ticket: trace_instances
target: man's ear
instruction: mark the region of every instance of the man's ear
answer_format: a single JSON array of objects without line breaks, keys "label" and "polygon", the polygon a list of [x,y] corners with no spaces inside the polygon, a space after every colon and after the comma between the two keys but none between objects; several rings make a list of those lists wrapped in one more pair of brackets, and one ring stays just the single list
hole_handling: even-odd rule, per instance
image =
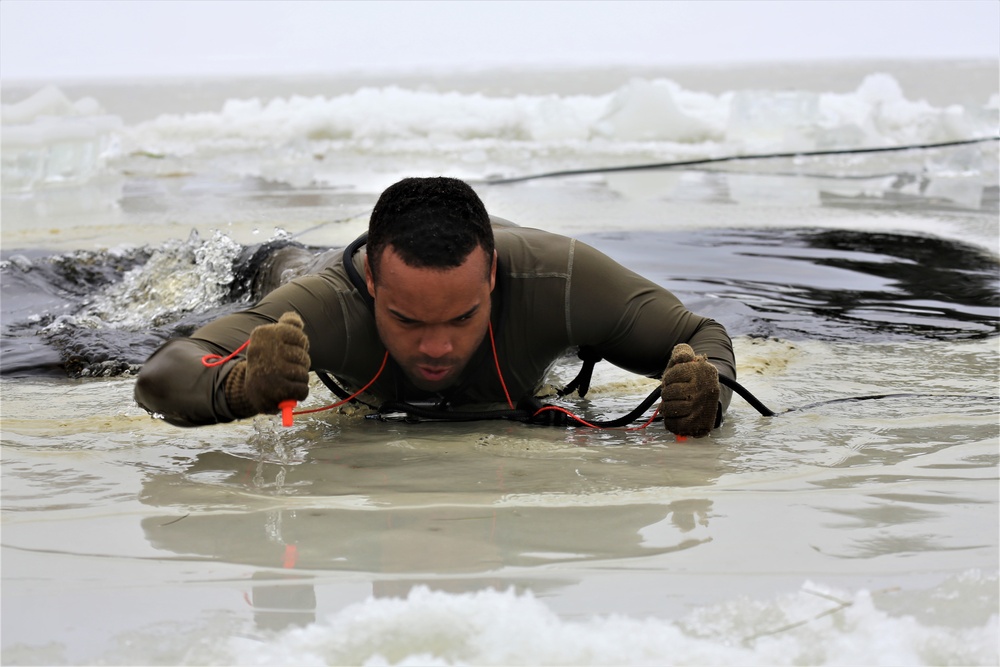
[{"label": "man's ear", "polygon": [[498,262],[498,257],[497,252],[495,249],[493,252],[491,267],[490,270],[490,292],[494,291],[496,279],[496,273]]},{"label": "man's ear", "polygon": [[374,280],[369,263],[368,255],[365,255],[364,260],[365,281],[370,295],[373,299],[375,296],[375,285]]}]

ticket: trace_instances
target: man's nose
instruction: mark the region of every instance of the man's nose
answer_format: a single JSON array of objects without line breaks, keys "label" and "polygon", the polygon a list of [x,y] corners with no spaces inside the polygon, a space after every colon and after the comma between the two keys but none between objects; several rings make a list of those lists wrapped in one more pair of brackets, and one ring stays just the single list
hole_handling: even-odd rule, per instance
[{"label": "man's nose", "polygon": [[420,342],[419,350],[422,355],[431,358],[440,358],[448,356],[452,352],[453,348],[451,337],[448,331],[443,327],[428,327],[423,333]]}]

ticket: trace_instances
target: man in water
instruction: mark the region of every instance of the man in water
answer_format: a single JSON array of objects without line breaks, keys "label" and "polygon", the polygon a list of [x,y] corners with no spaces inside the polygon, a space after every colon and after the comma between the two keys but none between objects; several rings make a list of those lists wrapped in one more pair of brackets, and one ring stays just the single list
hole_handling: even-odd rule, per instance
[{"label": "man in water", "polygon": [[[577,240],[491,218],[477,195],[465,182],[448,178],[407,178],[389,187],[379,198],[371,215],[365,250],[358,241],[319,270],[270,290],[253,308],[217,319],[186,338],[169,341],[152,355],[141,370],[134,390],[137,403],[173,424],[188,426],[218,423],[279,411],[279,403],[307,398],[310,369],[330,373],[344,386],[380,401],[433,403],[441,411],[514,404],[537,393],[548,370],[567,350],[578,348],[636,374],[661,378],[662,412],[666,428],[679,435],[702,437],[720,424],[732,394],[717,381],[719,372],[735,380],[735,361],[730,338],[721,324],[688,311],[674,295]],[[245,355],[232,355],[246,342]]]}]

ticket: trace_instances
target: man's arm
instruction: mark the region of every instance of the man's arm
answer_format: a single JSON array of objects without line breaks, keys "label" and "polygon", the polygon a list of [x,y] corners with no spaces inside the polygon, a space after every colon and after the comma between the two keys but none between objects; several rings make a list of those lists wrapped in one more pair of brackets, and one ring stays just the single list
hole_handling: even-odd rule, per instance
[{"label": "man's arm", "polygon": [[[580,242],[575,243],[570,299],[572,335],[576,344],[593,346],[605,359],[626,370],[651,377],[661,377],[667,367],[675,347],[683,343],[689,345],[697,356],[704,355],[720,374],[736,379],[735,358],[730,337],[723,326],[717,322],[689,311],[671,292],[622,266],[602,253]],[[716,427],[730,402],[732,391],[721,386],[716,413]]]},{"label": "man's arm", "polygon": [[236,418],[228,409],[224,394],[224,379],[235,363],[231,362],[216,368],[204,368],[200,358],[210,353],[208,349],[189,339],[177,339],[168,342],[151,356],[144,364],[135,383],[134,396],[139,406],[177,426],[196,426],[231,421]]},{"label": "man's arm", "polygon": [[[249,349],[238,358],[216,366],[206,366],[201,359],[208,354],[227,356],[250,339],[258,328],[276,325],[284,312],[292,311],[300,314],[303,321],[305,338],[309,341],[322,341],[313,357],[322,367],[329,368],[330,357],[343,354],[344,321],[336,288],[328,275],[318,274],[297,279],[272,291],[251,309],[222,317],[200,328],[189,338],[169,341],[148,359],[139,373],[134,392],[137,404],[177,426],[194,426],[227,422],[270,410],[271,383],[263,380],[260,372],[246,375],[247,367],[242,370],[244,381],[231,383],[227,395],[227,380],[242,360],[251,361]],[[262,342],[258,349],[264,351],[259,356],[271,373],[276,373],[277,386],[300,373],[286,364],[296,365],[294,351],[279,345],[271,350]],[[252,396],[233,388],[249,382]]]},{"label": "man's arm", "polygon": [[234,359],[218,366],[206,367],[202,361],[203,356],[211,354],[226,356],[248,340],[255,327],[276,321],[251,313],[239,313],[221,318],[195,332],[191,338],[170,340],[154,353],[143,365],[135,385],[134,396],[139,405],[153,414],[162,415],[167,422],[180,426],[195,426],[234,421],[240,417],[231,410],[225,395],[225,379],[239,360]]}]

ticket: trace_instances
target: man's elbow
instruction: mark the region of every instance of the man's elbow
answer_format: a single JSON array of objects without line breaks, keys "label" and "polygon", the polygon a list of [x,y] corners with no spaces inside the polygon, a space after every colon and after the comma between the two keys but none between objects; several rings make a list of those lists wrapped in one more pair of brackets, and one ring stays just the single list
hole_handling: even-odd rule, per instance
[{"label": "man's elbow", "polygon": [[193,415],[183,414],[189,411],[193,387],[186,385],[183,380],[188,355],[176,344],[168,343],[152,355],[141,368],[135,383],[133,393],[136,403],[152,415],[178,426],[193,426],[216,421],[192,419]]},{"label": "man's elbow", "polygon": [[154,364],[147,361],[140,371],[134,386],[134,397],[137,404],[150,413],[161,413],[168,398],[167,382],[162,371]]}]

